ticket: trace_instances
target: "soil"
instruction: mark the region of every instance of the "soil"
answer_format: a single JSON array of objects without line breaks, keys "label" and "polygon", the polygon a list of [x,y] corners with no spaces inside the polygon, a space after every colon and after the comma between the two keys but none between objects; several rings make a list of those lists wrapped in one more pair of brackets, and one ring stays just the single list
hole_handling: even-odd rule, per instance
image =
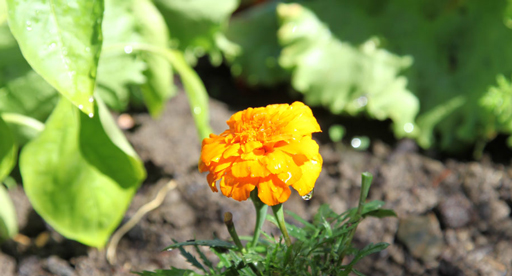
[{"label": "soil", "polygon": [[[368,151],[357,151],[344,143],[330,143],[325,133],[317,136],[324,161],[324,168],[317,182],[313,199],[305,202],[295,191],[283,206],[309,220],[322,203],[328,203],[334,211],[340,213],[356,205],[359,193],[361,172],[368,171],[374,175],[374,182],[368,199],[386,201],[385,207],[396,211],[398,218],[366,219],[359,227],[355,238],[356,246],[362,247],[369,243],[387,242],[391,245],[380,253],[367,256],[356,267],[367,275],[512,275],[512,168],[508,164],[494,163],[486,156],[479,162],[450,159],[434,159],[419,150],[412,140],[395,141],[386,126],[390,122],[378,123],[377,130],[369,123],[363,126],[381,132],[384,142],[374,139]],[[229,236],[222,222],[224,212],[232,212],[238,233],[245,236],[252,233],[254,208],[250,202],[237,202],[212,191],[207,187],[205,176],[196,171],[200,145],[185,94],[181,92],[168,103],[162,118],[154,120],[145,112],[131,113],[136,125],[125,133],[145,163],[149,175],[135,196],[125,216],[124,223],[143,205],[152,200],[160,188],[171,180],[177,181],[177,188],[169,192],[161,206],[149,213],[121,239],[117,249],[117,262],[111,266],[106,260],[105,251],[88,247],[64,238],[53,230],[35,213],[20,186],[8,192],[15,203],[21,235],[1,245],[0,255],[0,274],[4,276],[19,275],[27,276],[42,275],[82,276],[103,275],[131,275],[130,271],[152,270],[172,266],[191,268],[177,251],[162,252],[173,240],[210,239],[214,234],[225,240]],[[259,94],[239,83],[230,89],[238,93],[237,97],[215,92],[226,86],[222,82],[231,82],[230,78],[217,75],[204,77],[206,72],[199,70],[210,92],[215,96],[224,95],[223,101],[212,99],[210,103],[212,126],[217,134],[226,128],[225,122],[233,112],[248,106],[259,106],[274,102],[293,101],[288,97],[277,96],[271,91],[264,91]],[[336,119],[322,110],[314,109],[324,130]],[[267,222],[263,230],[278,234],[278,230]]]}]

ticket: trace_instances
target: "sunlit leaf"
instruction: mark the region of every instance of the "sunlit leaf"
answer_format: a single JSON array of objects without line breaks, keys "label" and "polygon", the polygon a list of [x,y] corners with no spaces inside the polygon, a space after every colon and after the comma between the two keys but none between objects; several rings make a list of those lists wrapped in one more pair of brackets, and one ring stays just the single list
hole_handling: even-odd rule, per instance
[{"label": "sunlit leaf", "polygon": [[312,105],[322,105],[328,107],[334,114],[347,113],[353,116],[365,111],[371,117],[381,120],[389,118],[393,120],[395,134],[399,137],[407,135],[412,136],[414,129],[414,121],[419,108],[418,99],[406,88],[407,80],[399,75],[401,71],[411,65],[411,59],[407,57],[401,57],[379,48],[379,39],[370,39],[358,46],[344,42],[333,36],[329,28],[318,19],[315,14],[306,8],[297,4],[280,4],[277,9],[281,24],[278,34],[280,43],[284,46],[279,61],[282,66],[292,70],[292,85],[299,91],[305,94],[305,101]]},{"label": "sunlit leaf", "polygon": [[19,113],[33,118],[40,121],[44,121],[54,108],[58,98],[58,94],[55,89],[36,73],[31,68],[22,55],[16,41],[10,32],[6,21],[4,24],[0,24],[0,112]]},{"label": "sunlit leaf", "polygon": [[103,0],[85,1],[73,0],[69,1],[57,0],[52,1],[42,0],[7,0],[9,25],[20,46],[22,53],[34,70],[85,113],[89,114],[93,112],[93,102],[91,101],[94,90],[98,59],[100,54],[102,38],[101,33],[101,24],[103,13]]},{"label": "sunlit leaf", "polygon": [[218,42],[223,40],[223,36],[222,31],[226,28],[228,20],[232,13],[239,6],[239,0],[225,0],[221,1],[213,0],[196,0],[192,1],[184,0],[155,0],[155,4],[164,16],[170,31],[173,42],[180,50],[184,52],[187,61],[194,63],[196,58],[204,55],[209,54],[213,63],[218,65],[222,60],[222,56],[219,47]]},{"label": "sunlit leaf", "polygon": [[121,220],[136,190],[146,175],[142,164],[116,125],[101,101],[96,106],[96,116],[92,119],[81,112],[63,97],[47,122],[45,130],[23,148],[20,158],[20,168],[26,193],[35,210],[53,227],[67,238],[74,239],[91,246],[102,247]]}]

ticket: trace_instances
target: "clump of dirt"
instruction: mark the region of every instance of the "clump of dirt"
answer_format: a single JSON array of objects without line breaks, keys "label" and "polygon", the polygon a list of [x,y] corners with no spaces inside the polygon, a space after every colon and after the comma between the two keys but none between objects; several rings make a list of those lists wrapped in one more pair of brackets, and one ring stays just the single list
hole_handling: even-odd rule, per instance
[{"label": "clump of dirt", "polygon": [[[324,161],[324,168],[316,184],[314,197],[306,202],[295,192],[283,206],[309,220],[322,203],[328,203],[334,211],[340,213],[356,205],[359,193],[361,172],[368,171],[374,175],[374,184],[370,191],[369,200],[385,200],[386,207],[396,211],[398,218],[367,219],[359,226],[355,239],[357,246],[384,241],[391,244],[386,250],[363,259],[356,268],[368,275],[505,275],[512,272],[512,218],[510,214],[512,186],[512,167],[486,161],[478,162],[439,161],[420,155],[413,141],[401,140],[393,147],[378,141],[373,142],[371,151],[359,152],[340,143],[331,143],[323,141],[320,148]],[[154,198],[157,191],[172,178],[178,183],[177,188],[169,193],[160,207],[149,214],[120,241],[117,251],[117,262],[114,266],[107,263],[104,250],[89,248],[64,238],[51,229],[32,209],[20,187],[9,192],[16,206],[21,232],[27,239],[7,242],[1,246],[0,263],[2,275],[130,275],[130,271],[152,270],[172,266],[184,268],[189,266],[177,251],[161,252],[163,248],[173,243],[172,239],[183,241],[190,239],[210,239],[214,234],[224,240],[229,237],[222,222],[223,212],[232,211],[239,235],[250,235],[253,229],[254,208],[250,202],[239,202],[211,192],[206,183],[205,176],[197,171],[200,144],[184,92],[179,94],[168,103],[162,118],[153,121],[148,114],[132,114],[137,128],[125,133],[147,166],[149,177],[137,193],[125,217],[125,222],[143,205]],[[210,105],[212,125],[215,132],[219,133],[226,128],[225,122],[233,112],[225,104],[212,100]],[[263,231],[278,234],[278,230],[267,222]]]}]

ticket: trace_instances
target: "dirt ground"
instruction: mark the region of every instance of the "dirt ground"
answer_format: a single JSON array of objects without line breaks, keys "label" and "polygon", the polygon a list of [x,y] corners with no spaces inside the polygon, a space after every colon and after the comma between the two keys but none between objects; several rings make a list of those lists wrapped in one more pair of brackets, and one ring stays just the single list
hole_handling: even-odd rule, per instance
[{"label": "dirt ground", "polygon": [[[479,162],[465,162],[449,159],[440,161],[421,154],[414,142],[407,140],[398,141],[392,145],[375,140],[368,151],[356,151],[345,144],[328,142],[325,134],[318,136],[325,165],[315,187],[315,193],[311,201],[305,201],[295,192],[283,206],[307,219],[311,218],[321,204],[328,202],[333,210],[340,213],[357,204],[361,172],[368,171],[374,175],[374,184],[371,189],[369,199],[386,201],[386,207],[396,210],[399,218],[367,219],[359,227],[355,239],[357,246],[384,241],[391,244],[386,250],[363,259],[356,268],[368,275],[512,275],[512,166],[493,163],[486,158]],[[121,240],[117,249],[117,262],[114,266],[107,263],[104,250],[97,250],[66,239],[55,232],[33,211],[21,187],[9,192],[17,209],[22,238],[4,243],[0,252],[0,276],[18,275],[29,276],[40,275],[81,276],[104,275],[130,275],[130,271],[152,270],[173,265],[183,268],[190,267],[177,251],[161,252],[172,240],[209,239],[215,234],[225,240],[229,237],[222,222],[223,213],[229,211],[233,213],[238,234],[251,235],[254,222],[252,202],[237,202],[209,190],[204,177],[197,170],[200,145],[185,95],[181,92],[169,102],[163,116],[158,120],[152,120],[147,113],[134,113],[135,127],[125,133],[145,163],[148,170],[148,178],[137,193],[125,217],[126,222],[144,204],[153,199],[158,190],[172,179],[178,183],[177,188],[169,192],[162,205],[147,215]],[[213,129],[218,133],[226,128],[225,122],[239,106],[228,105],[213,99],[210,104]],[[278,233],[276,228],[266,223],[264,231]],[[214,80],[205,79],[206,84],[215,88]],[[327,120],[324,114],[320,121],[324,129]]]}]

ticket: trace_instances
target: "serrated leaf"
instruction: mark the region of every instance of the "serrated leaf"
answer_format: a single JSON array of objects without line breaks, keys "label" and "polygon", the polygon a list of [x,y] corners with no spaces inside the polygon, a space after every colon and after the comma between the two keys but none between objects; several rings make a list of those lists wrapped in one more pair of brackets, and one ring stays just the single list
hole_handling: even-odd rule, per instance
[{"label": "serrated leaf", "polygon": [[166,100],[174,94],[171,64],[164,57],[149,53],[136,51],[131,44],[144,44],[153,47],[167,48],[169,39],[168,30],[162,17],[151,2],[147,0],[139,1],[131,0],[127,1],[117,0],[107,0],[105,4],[106,8],[103,29],[105,38],[103,52],[100,58],[98,73],[98,84],[97,89],[100,96],[111,107],[119,111],[126,109],[133,87],[140,87],[144,101],[152,116],[158,116],[161,111]]},{"label": "serrated leaf", "polygon": [[238,13],[232,19],[226,32],[226,37],[231,41],[239,46],[240,50],[233,53],[225,53],[227,59],[231,67],[231,71],[234,76],[241,77],[247,80],[248,84],[253,85],[262,85],[269,86],[290,80],[290,74],[279,66],[278,60],[281,49],[277,37],[278,24],[276,12],[276,8],[277,4],[273,1],[265,3]]},{"label": "serrated leaf", "polygon": [[24,56],[34,70],[74,104],[87,114],[93,113],[93,102],[89,101],[93,94],[95,85],[95,79],[102,40],[101,31],[101,22],[103,14],[103,0],[90,1],[38,0],[8,0],[8,17],[10,29],[18,42]]},{"label": "serrated leaf", "polygon": [[[186,260],[188,262],[195,267],[204,271],[207,272],[207,271],[196,258],[184,249],[183,246],[178,246],[180,247],[176,247],[179,249],[180,253]],[[176,240],[172,240],[176,243],[174,244],[177,244]]]},{"label": "serrated leaf", "polygon": [[4,240],[12,237],[18,233],[18,229],[17,225],[16,214],[13,204],[4,186],[0,182],[0,242]]},{"label": "serrated leaf", "polygon": [[178,49],[185,53],[185,56],[188,62],[195,63],[197,57],[201,57],[205,54],[209,54],[214,64],[220,64],[222,61],[222,57],[217,40],[223,37],[222,33],[226,26],[230,16],[239,4],[239,0],[225,0],[221,1],[213,0],[196,0],[192,1],[180,0],[156,0],[155,3],[159,10],[163,14],[171,34],[171,38]]},{"label": "serrated leaf", "polygon": [[[97,116],[92,119],[81,112],[66,99],[62,98],[48,120],[44,131],[35,139],[30,142],[23,148],[20,158],[20,169],[26,194],[35,209],[50,225],[67,238],[76,240],[91,246],[103,247],[111,234],[120,222],[137,188],[145,177],[143,165],[115,125],[104,105],[100,101],[96,107]],[[114,162],[107,164],[113,155],[117,158]]]},{"label": "serrated leaf", "polygon": [[357,47],[342,41],[333,35],[328,27],[323,24],[313,12],[298,4],[279,4],[277,11],[281,22],[281,26],[278,33],[279,40],[283,48],[279,61],[280,65],[292,70],[292,84],[294,88],[305,94],[305,100],[308,104],[327,106],[334,114],[347,113],[353,116],[365,111],[371,117],[381,120],[389,118],[394,121],[394,132],[399,138],[406,135],[413,136],[414,121],[419,108],[418,99],[406,88],[407,80],[399,75],[401,71],[410,66],[412,60],[408,57],[400,57],[382,49],[378,48],[379,40],[371,38]]}]

